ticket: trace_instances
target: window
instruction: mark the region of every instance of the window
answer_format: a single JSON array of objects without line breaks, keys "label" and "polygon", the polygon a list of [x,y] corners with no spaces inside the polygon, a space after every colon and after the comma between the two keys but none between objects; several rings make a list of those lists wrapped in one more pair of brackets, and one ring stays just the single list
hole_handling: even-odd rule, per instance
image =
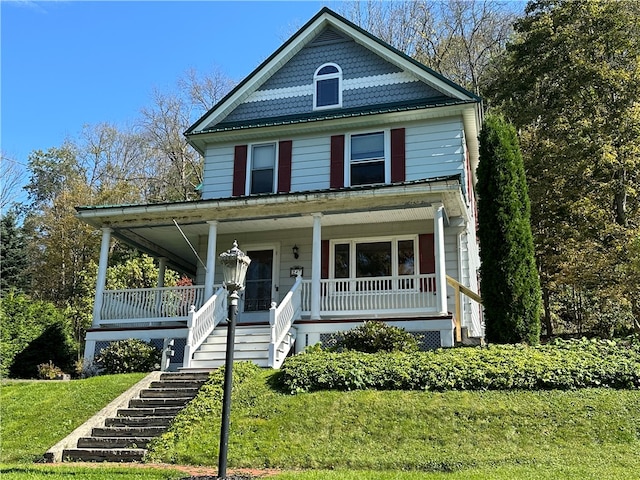
[{"label": "window", "polygon": [[384,132],[374,132],[376,133],[359,134],[350,136],[349,160],[348,169],[349,181],[349,185],[366,185],[382,183],[387,183],[388,171],[386,158],[388,149],[386,145],[386,136]]},{"label": "window", "polygon": [[250,194],[273,193],[274,189],[276,146],[275,144],[263,144],[261,145],[254,145],[251,149],[251,160],[250,183],[249,188]]},{"label": "window", "polygon": [[[333,244],[333,278],[339,279],[350,278],[368,278],[398,276],[413,276],[415,272],[415,238],[404,238],[398,239],[362,240],[341,241]],[[412,282],[408,279],[402,282],[403,288],[411,288]]]},{"label": "window", "polygon": [[339,66],[335,64],[330,63],[323,65],[316,70],[314,77],[314,109],[318,109],[338,107],[342,107],[342,72]]}]

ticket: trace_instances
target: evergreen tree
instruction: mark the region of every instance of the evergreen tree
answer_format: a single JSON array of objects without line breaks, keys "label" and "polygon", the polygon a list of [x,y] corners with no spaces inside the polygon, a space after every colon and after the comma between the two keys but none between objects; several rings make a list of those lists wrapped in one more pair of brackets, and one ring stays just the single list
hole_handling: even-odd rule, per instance
[{"label": "evergreen tree", "polygon": [[28,267],[27,244],[22,231],[22,228],[17,225],[17,220],[15,212],[11,211],[3,215],[0,221],[0,267],[2,271],[0,278],[0,294],[5,295],[9,290],[14,289],[20,292],[27,292],[29,288],[30,279],[28,272]]},{"label": "evergreen tree", "polygon": [[480,136],[480,160],[477,172],[478,212],[481,267],[481,282],[485,311],[487,341],[499,343],[512,343],[523,342],[534,344],[539,343],[541,299],[540,286],[535,263],[533,240],[530,223],[530,208],[524,168],[515,130],[500,117],[490,115],[485,121]]}]

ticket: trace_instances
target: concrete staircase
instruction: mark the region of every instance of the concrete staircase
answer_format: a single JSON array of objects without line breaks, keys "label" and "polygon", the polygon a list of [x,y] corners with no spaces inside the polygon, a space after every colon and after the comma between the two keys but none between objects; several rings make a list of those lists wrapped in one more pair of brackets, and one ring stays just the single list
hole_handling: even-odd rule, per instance
[{"label": "concrete staircase", "polygon": [[[261,367],[268,367],[268,355],[271,331],[269,326],[246,326],[241,325],[236,326],[235,337],[234,361],[250,361]],[[204,371],[222,367],[225,363],[227,332],[226,326],[218,326],[196,351],[191,362],[190,368],[180,371]]]},{"label": "concrete staircase", "polygon": [[128,407],[119,409],[115,417],[109,417],[104,420],[104,426],[92,428],[90,435],[78,438],[76,448],[65,448],[62,452],[62,461],[134,462],[143,460],[148,443],[155,437],[164,433],[178,412],[195,397],[199,389],[208,378],[208,373],[162,373],[158,381],[152,381],[148,387],[139,392],[139,397],[129,400]]}]

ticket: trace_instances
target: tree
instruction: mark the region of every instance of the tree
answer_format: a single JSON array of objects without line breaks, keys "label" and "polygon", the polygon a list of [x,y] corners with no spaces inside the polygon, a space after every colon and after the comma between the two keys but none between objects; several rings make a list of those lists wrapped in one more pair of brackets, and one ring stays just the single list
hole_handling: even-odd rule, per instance
[{"label": "tree", "polygon": [[4,295],[10,290],[14,290],[25,293],[29,291],[30,281],[30,276],[28,270],[28,266],[27,243],[22,231],[21,227],[17,225],[17,215],[15,210],[8,212],[0,218],[0,264],[2,268],[2,273],[0,276],[0,296]]},{"label": "tree", "polygon": [[506,343],[526,342],[530,344],[538,344],[540,331],[540,286],[536,268],[530,223],[530,208],[524,168],[515,130],[500,117],[490,116],[485,120],[480,136],[480,159],[477,172],[478,214],[481,267],[481,280],[486,320],[486,335],[489,342]]},{"label": "tree", "polygon": [[4,212],[9,206],[17,200],[19,191],[24,179],[24,173],[19,163],[13,158],[3,152],[0,155],[0,211]]},{"label": "tree", "polygon": [[551,333],[552,320],[560,321],[563,317],[554,317],[555,302],[576,299],[570,310],[577,323],[592,324],[598,321],[602,306],[622,304],[631,309],[640,292],[640,286],[630,278],[628,265],[633,262],[633,246],[640,233],[640,101],[637,93],[640,89],[640,4],[631,1],[603,2],[592,0],[542,0],[529,2],[525,16],[515,24],[516,37],[497,66],[495,79],[488,88],[490,104],[505,114],[519,131],[531,188],[532,221],[544,295],[547,333]]},{"label": "tree", "polygon": [[517,10],[512,3],[493,0],[447,0],[439,2],[420,1],[371,1],[350,3],[344,10],[346,15],[359,25],[390,44],[471,91],[480,95],[492,59],[502,53],[512,33],[512,25],[516,17]]}]

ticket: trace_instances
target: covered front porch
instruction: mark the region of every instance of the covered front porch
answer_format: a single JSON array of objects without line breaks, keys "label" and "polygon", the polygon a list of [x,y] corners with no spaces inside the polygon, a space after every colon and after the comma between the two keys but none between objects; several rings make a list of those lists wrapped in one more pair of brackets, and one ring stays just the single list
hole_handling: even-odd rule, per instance
[{"label": "covered front porch", "polygon": [[[217,262],[219,251],[227,250],[236,238],[240,246],[254,261],[240,303],[239,325],[264,325],[270,332],[270,366],[278,366],[277,353],[283,347],[292,348],[297,323],[307,336],[299,346],[328,329],[341,330],[350,322],[368,319],[422,319],[421,328],[443,332],[441,346],[450,346],[460,334],[462,315],[453,318],[454,304],[447,296],[447,273],[457,274],[456,252],[449,253],[445,245],[454,243],[466,224],[465,210],[457,182],[443,181],[382,188],[297,195],[293,194],[177,204],[81,209],[78,216],[102,229],[102,246],[92,327],[87,335],[85,358],[92,358],[101,344],[114,337],[156,338],[160,334],[183,340],[182,364],[187,367],[202,342],[226,319],[226,292],[219,287],[222,281]],[[132,290],[105,290],[109,245],[113,236],[155,256],[160,268],[157,288]],[[195,281],[193,286],[167,287],[161,284],[167,266],[187,274]],[[423,258],[432,258],[427,268]]]}]

